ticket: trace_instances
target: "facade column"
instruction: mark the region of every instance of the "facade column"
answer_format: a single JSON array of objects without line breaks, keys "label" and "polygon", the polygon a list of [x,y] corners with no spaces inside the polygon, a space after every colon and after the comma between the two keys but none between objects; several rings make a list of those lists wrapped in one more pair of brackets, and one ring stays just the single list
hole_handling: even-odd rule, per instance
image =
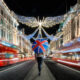
[{"label": "facade column", "polygon": [[79,33],[78,31],[79,34],[79,38],[80,36],[80,14],[79,17]]},{"label": "facade column", "polygon": [[78,31],[77,33],[78,29],[77,25],[78,27],[77,22],[77,18],[75,18],[75,36],[78,37]]},{"label": "facade column", "polygon": [[7,27],[5,31],[5,37],[7,42]]},{"label": "facade column", "polygon": [[1,38],[1,27],[0,29],[0,40]]}]

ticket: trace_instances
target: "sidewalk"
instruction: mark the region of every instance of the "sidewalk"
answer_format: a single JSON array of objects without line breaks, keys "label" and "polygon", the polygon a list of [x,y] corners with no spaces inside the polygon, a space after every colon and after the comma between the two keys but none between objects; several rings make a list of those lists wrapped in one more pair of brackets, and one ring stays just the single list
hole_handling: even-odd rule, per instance
[{"label": "sidewalk", "polygon": [[33,65],[35,66],[33,67],[25,78],[24,80],[56,80],[53,75],[52,75],[50,71],[45,64],[46,63],[43,63],[41,75],[39,77],[38,74],[37,64]]}]

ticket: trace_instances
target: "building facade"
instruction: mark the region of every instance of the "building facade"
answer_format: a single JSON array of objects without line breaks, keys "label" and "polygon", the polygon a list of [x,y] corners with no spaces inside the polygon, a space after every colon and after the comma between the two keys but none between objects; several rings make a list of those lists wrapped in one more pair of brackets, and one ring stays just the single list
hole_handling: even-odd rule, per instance
[{"label": "building facade", "polygon": [[[79,2],[80,2],[80,0],[77,1],[78,2],[75,6],[71,7],[71,10],[66,14],[67,17],[66,18],[65,21],[64,21],[61,29],[61,32],[57,31],[56,35],[55,35],[55,37],[59,37],[57,40],[54,41],[51,41],[51,50],[57,50],[57,49],[59,50],[59,49],[62,49],[64,47],[65,44],[69,43],[69,42],[71,42],[71,41],[76,41],[77,38],[80,38],[80,3]],[[60,29],[60,28],[59,29]],[[60,37],[59,36],[60,36]]]},{"label": "building facade", "polygon": [[6,4],[5,4],[3,0],[0,0],[0,40],[3,40],[13,44],[17,45],[18,41],[17,43],[18,40],[17,39],[18,29],[17,28],[19,25],[16,18],[14,17],[14,13],[10,11]]},{"label": "building facade", "polygon": [[77,3],[72,9],[74,10],[72,11],[77,11],[77,12],[69,14],[63,25],[62,32],[63,30],[63,42],[64,44],[68,43],[73,40],[79,37],[80,37],[80,12],[78,12],[79,8],[77,7],[79,7]]},{"label": "building facade", "polygon": [[52,39],[54,40],[50,42],[50,50],[53,51],[58,50],[62,47],[63,43],[63,33],[61,29],[63,28],[61,26],[56,33],[55,37],[54,38],[56,39]]},{"label": "building facade", "polygon": [[28,39],[27,41],[23,36],[25,36],[24,32],[23,31],[19,31],[18,28],[19,24],[15,15],[14,12],[9,9],[3,0],[0,0],[0,40],[3,41],[7,42],[11,44],[13,44],[18,47],[19,51],[19,53],[27,53],[31,54],[32,53],[31,44]]}]

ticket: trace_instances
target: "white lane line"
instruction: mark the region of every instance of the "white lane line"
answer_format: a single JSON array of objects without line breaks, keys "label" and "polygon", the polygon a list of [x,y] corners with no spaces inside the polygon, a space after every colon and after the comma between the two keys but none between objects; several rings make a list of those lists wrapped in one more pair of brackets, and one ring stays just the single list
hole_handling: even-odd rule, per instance
[{"label": "white lane line", "polygon": [[64,65],[60,63],[57,64],[68,69],[78,73],[80,74],[80,71],[76,69],[70,67],[66,65]]},{"label": "white lane line", "polygon": [[71,62],[60,60],[56,60],[59,62],[67,63],[72,65],[79,66],[80,68],[80,64]]},{"label": "white lane line", "polygon": [[[3,72],[10,70],[23,65],[24,64],[25,64],[25,62],[23,63],[22,63],[15,66],[10,67],[4,70],[0,71],[0,73]],[[29,62],[30,61],[27,62],[28,64]]]},{"label": "white lane line", "polygon": [[[58,62],[57,65],[61,65],[59,66],[64,67],[68,69],[76,72],[80,74],[80,71],[76,70],[78,69],[74,69],[66,65],[64,65]],[[55,61],[50,61],[53,62]]]}]

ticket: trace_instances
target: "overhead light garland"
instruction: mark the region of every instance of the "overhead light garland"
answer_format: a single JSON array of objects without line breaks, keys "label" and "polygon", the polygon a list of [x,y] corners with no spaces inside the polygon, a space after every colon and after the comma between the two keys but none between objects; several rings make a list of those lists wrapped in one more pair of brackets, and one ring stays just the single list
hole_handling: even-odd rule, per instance
[{"label": "overhead light garland", "polygon": [[43,28],[43,26],[47,28],[52,27],[55,25],[60,23],[64,21],[64,19],[65,19],[63,15],[62,16],[52,17],[46,17],[46,18],[42,20],[38,20],[34,17],[28,17],[17,15],[18,19],[18,21],[22,23],[28,25],[26,26],[35,27],[42,26]]},{"label": "overhead light garland", "polygon": [[48,27],[53,27],[54,25],[59,24],[63,22],[65,23],[63,24],[67,23],[65,21],[67,18],[67,21],[71,19],[71,17],[68,19],[67,17],[71,14],[72,14],[76,13],[76,9],[75,11],[71,11],[63,15],[54,17],[48,17],[44,18],[41,20],[37,19],[34,17],[28,17],[17,15],[17,17],[18,21],[22,23],[23,24],[25,24],[30,27],[35,28],[33,27],[38,27],[39,31],[38,35],[39,34],[43,35],[42,34],[41,31],[43,27],[50,28]]},{"label": "overhead light garland", "polygon": [[[49,17],[43,18],[43,20],[36,19],[35,17],[28,17],[17,15],[18,21],[22,23],[22,24],[26,24],[28,26],[33,27],[31,28],[38,27],[39,33],[38,34],[42,35],[41,31],[43,28],[44,27],[48,28],[51,27],[52,27],[57,24],[61,23],[65,20],[65,16],[63,15],[55,17]],[[52,39],[52,36],[49,38]],[[44,32],[45,34],[45,30],[43,30]],[[50,36],[46,34],[48,37]]]}]

